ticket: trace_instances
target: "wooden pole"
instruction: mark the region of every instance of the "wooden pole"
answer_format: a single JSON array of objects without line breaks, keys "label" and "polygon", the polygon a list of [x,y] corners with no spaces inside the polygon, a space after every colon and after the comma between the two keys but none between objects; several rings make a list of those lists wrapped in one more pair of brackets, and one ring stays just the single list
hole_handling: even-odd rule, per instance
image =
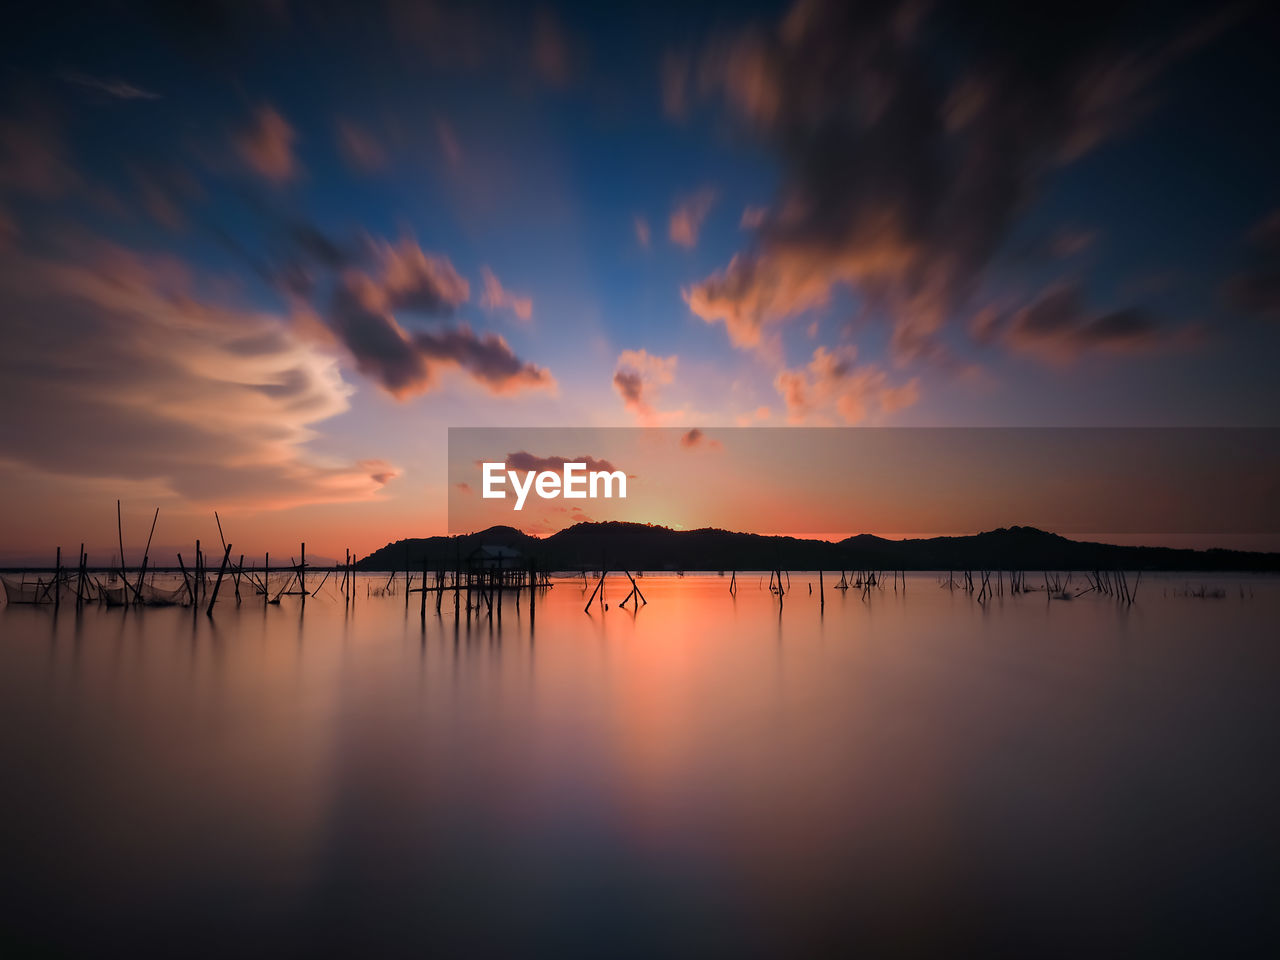
[{"label": "wooden pole", "polygon": [[122,532],[121,507],[119,498],[117,504],[118,535],[120,567],[122,580],[127,581],[127,577],[125,573]]},{"label": "wooden pole", "polygon": [[137,598],[140,603],[141,600],[141,588],[148,563],[149,555],[149,551],[158,517],[158,506],[153,517],[153,522],[148,537],[143,559],[135,592]]},{"label": "wooden pole", "polygon": [[193,605],[197,603],[193,585],[191,581],[189,581],[187,572],[181,555],[179,552],[177,556],[184,581],[184,586],[186,586],[190,599]]},{"label": "wooden pole", "polygon": [[217,601],[220,586],[228,564],[231,548],[229,543],[225,549],[223,558],[212,595],[206,611],[207,616],[212,618],[213,608]]},{"label": "wooden pole", "polygon": [[597,593],[601,593],[601,602],[603,606],[603,598],[602,589],[607,571],[602,570],[601,575],[584,608],[584,612],[589,612],[591,604],[595,600]]}]

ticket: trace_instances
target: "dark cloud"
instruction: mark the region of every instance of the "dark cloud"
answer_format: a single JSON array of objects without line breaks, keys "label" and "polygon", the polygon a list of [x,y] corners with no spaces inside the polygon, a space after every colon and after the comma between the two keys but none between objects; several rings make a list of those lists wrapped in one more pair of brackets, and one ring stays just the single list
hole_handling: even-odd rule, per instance
[{"label": "dark cloud", "polygon": [[613,385],[628,407],[638,406],[642,401],[643,393],[643,381],[640,374],[632,370],[617,370],[613,377]]},{"label": "dark cloud", "polygon": [[350,353],[359,371],[374,380],[395,396],[401,396],[428,388],[430,379],[427,364],[392,315],[379,307],[381,294],[367,277],[360,275],[349,279],[338,288],[328,319],[332,329]]},{"label": "dark cloud", "polygon": [[1229,304],[1235,309],[1273,321],[1280,321],[1280,211],[1276,211],[1253,229],[1249,237],[1249,251],[1245,268],[1227,283],[1226,293]]},{"label": "dark cloud", "polygon": [[691,309],[709,322],[723,321],[734,344],[758,346],[777,323],[829,301],[836,286],[855,289],[869,308],[890,319],[894,351],[902,358],[936,353],[938,330],[971,294],[1044,178],[1130,126],[1151,106],[1151,85],[1172,60],[1197,46],[1218,24],[1172,32],[1153,42],[1151,18],[1124,3],[1097,4],[1067,13],[1033,4],[993,4],[973,10],[908,2],[845,3],[801,0],[773,30],[748,30],[709,46],[690,79],[700,93],[719,95],[748,129],[774,149],[782,165],[781,189],[755,232],[754,244],[722,270],[684,292]]},{"label": "dark cloud", "polygon": [[1079,285],[1062,284],[1049,289],[1033,302],[1008,316],[994,309],[981,311],[970,325],[971,336],[980,343],[1001,343],[1014,350],[1037,354],[1046,359],[1068,361],[1087,351],[1146,352],[1186,341],[1194,332],[1186,328],[1170,328],[1141,308],[1128,308],[1104,312],[1089,311]]},{"label": "dark cloud", "polygon": [[682,435],[680,439],[681,446],[688,448],[696,447],[704,438],[703,431],[699,428],[692,428]]},{"label": "dark cloud", "polygon": [[413,339],[413,345],[429,366],[432,361],[455,364],[494,393],[504,393],[526,388],[549,387],[555,383],[548,371],[522,360],[515,354],[502,336],[494,333],[476,335],[466,324],[456,328],[435,332],[418,333]]},{"label": "dark cloud", "polygon": [[311,222],[280,210],[257,193],[246,191],[241,197],[267,226],[274,252],[264,255],[248,250],[227,232],[212,224],[209,231],[267,282],[314,306],[338,340],[349,352],[359,370],[397,398],[432,390],[442,367],[457,368],[493,393],[507,393],[526,388],[553,388],[556,382],[548,371],[518,358],[504,337],[493,333],[475,333],[466,323],[443,329],[417,329],[425,322],[448,320],[470,297],[470,285],[448,258],[422,250],[411,238],[403,237],[397,244],[366,237],[357,242],[342,242]]},{"label": "dark cloud", "polygon": [[703,430],[695,427],[684,433],[680,438],[680,445],[687,450],[699,449],[722,449],[719,441],[707,437]]},{"label": "dark cloud", "polygon": [[384,243],[376,246],[379,263],[377,278],[357,269],[346,270],[337,286],[328,315],[330,327],[355,360],[358,368],[395,396],[402,397],[432,389],[440,368],[455,367],[495,394],[529,388],[550,388],[556,383],[549,372],[519,358],[502,336],[493,333],[477,334],[464,324],[439,330],[407,330],[395,316],[398,310],[430,319],[448,318],[469,295],[469,286],[447,259],[428,254],[406,239],[397,248]]}]

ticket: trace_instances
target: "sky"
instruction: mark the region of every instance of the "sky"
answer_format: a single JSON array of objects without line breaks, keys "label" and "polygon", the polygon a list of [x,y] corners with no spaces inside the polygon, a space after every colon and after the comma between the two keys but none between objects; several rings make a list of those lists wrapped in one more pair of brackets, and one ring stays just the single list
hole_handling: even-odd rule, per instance
[{"label": "sky", "polygon": [[[19,4],[9,18],[0,91],[0,561],[72,550],[114,551],[117,498],[132,551],[159,506],[162,549],[216,537],[215,509],[237,550],[333,556],[447,531],[449,426],[1276,426],[1280,389],[1280,126],[1279,18],[1264,5],[855,3],[727,4],[274,3]],[[541,458],[591,453],[537,449]]]}]

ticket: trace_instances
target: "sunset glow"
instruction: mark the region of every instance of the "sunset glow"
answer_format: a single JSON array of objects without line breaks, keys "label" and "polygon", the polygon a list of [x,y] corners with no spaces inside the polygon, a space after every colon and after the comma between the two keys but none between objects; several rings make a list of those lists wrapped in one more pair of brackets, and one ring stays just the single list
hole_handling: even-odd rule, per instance
[{"label": "sunset glow", "polygon": [[[600,20],[548,9],[390,4],[378,8],[237,10],[216,22],[103,11],[13,31],[0,139],[0,295],[4,296],[0,483],[22,510],[5,515],[0,550],[13,563],[83,539],[97,557],[112,549],[115,498],[139,527],[158,504],[166,545],[209,536],[215,508],[248,552],[287,551],[306,538],[327,557],[447,530],[446,430],[450,426],[666,426],[700,430],[737,425],[1237,425],[1273,423],[1278,387],[1266,358],[1276,353],[1274,160],[1249,123],[1220,123],[1223,97],[1244,117],[1270,114],[1243,72],[1271,62],[1247,13],[1168,12],[1166,23],[1139,22],[1118,11],[1110,28],[953,20],[953,14],[822,3],[666,17],[624,6]],[[698,520],[673,509],[643,520],[687,525]]]}]

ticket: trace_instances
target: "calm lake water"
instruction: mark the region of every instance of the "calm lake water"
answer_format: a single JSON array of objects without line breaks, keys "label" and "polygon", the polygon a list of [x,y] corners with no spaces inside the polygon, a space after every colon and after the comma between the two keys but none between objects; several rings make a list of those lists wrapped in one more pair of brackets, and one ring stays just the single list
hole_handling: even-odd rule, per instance
[{"label": "calm lake water", "polygon": [[[906,590],[838,593],[827,581],[825,613],[818,610],[816,577],[792,574],[792,592],[780,606],[755,575],[740,576],[736,600],[721,577],[643,578],[648,604],[635,613],[615,606],[625,591],[610,581],[610,611],[584,614],[582,581],[562,581],[541,596],[531,628],[527,597],[496,620],[419,619],[418,598],[365,596],[383,577],[362,578],[354,608],[330,592],[301,603],[220,602],[213,622],[184,609],[0,608],[0,818],[4,855],[0,928],[7,954],[164,950],[173,955],[803,955],[862,945],[877,954],[1003,950],[1026,956],[1164,952],[1265,954],[1280,946],[1280,582],[1251,577],[1144,577],[1133,608],[1096,596],[1048,603],[1043,592],[979,604],[926,574],[910,574]],[[1201,583],[1226,590],[1219,600],[1181,596]]]}]

